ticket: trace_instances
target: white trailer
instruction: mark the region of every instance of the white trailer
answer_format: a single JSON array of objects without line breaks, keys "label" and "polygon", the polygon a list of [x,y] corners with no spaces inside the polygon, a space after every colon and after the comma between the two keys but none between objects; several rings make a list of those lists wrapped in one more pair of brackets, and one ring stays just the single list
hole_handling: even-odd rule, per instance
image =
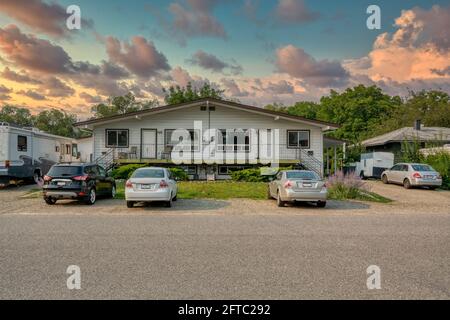
[{"label": "white trailer", "polygon": [[394,165],[394,154],[389,152],[372,152],[361,154],[361,160],[351,165],[355,167],[355,173],[362,178],[380,178],[383,171],[390,168]]},{"label": "white trailer", "polygon": [[9,184],[13,181],[31,179],[35,179],[46,174],[52,165],[59,162],[78,162],[80,157],[75,140],[71,138],[53,135],[46,133],[35,128],[24,128],[0,122],[0,186],[5,186]]}]

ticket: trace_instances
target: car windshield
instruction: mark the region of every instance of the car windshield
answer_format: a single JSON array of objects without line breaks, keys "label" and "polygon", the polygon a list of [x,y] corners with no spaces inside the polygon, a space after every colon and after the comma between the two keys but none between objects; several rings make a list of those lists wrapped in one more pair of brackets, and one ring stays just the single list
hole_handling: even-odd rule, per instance
[{"label": "car windshield", "polygon": [[312,180],[317,180],[319,179],[318,175],[314,172],[310,171],[288,171],[290,172],[286,172],[286,175],[287,179],[293,179]]},{"label": "car windshield", "polygon": [[431,166],[423,164],[418,164],[416,165],[412,165],[412,168],[416,171],[435,171]]},{"label": "car windshield", "polygon": [[82,171],[82,167],[78,166],[53,166],[50,170],[47,175],[52,176],[50,177],[67,176],[72,176],[81,175]]},{"label": "car windshield", "polygon": [[139,169],[135,171],[131,177],[132,178],[164,178],[164,171],[161,169]]}]

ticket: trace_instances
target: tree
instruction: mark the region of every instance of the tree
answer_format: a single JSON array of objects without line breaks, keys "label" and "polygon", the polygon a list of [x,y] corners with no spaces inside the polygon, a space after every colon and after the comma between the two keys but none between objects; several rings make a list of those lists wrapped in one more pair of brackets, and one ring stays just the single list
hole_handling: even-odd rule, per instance
[{"label": "tree", "polygon": [[162,88],[165,95],[165,102],[168,104],[173,104],[182,103],[186,102],[193,101],[203,98],[208,98],[223,99],[223,94],[224,90],[215,89],[208,83],[204,83],[200,90],[195,87],[189,82],[186,87],[174,86],[169,87],[169,89]]},{"label": "tree", "polygon": [[123,96],[119,96],[113,97],[108,100],[107,104],[101,103],[96,105],[92,107],[91,111],[93,112],[95,118],[105,117],[133,112],[148,109],[158,105],[157,100],[150,100],[146,101],[138,102],[133,94],[131,92]]},{"label": "tree", "polygon": [[314,102],[302,101],[304,102],[298,102],[296,103],[292,106],[287,109],[287,113],[293,115],[301,116],[310,119],[317,119],[317,114],[320,108],[320,105]]},{"label": "tree", "polygon": [[31,126],[32,124],[32,117],[30,112],[31,111],[26,108],[17,107],[8,105],[4,105],[6,106],[3,106],[0,112],[0,122],[5,122],[22,126]]},{"label": "tree", "polygon": [[376,86],[365,87],[364,85],[359,85],[355,87],[346,89],[342,94],[332,90],[329,96],[322,97],[320,101],[320,108],[317,113],[317,119],[332,122],[339,124],[341,127],[332,133],[334,137],[348,140],[356,142],[368,137],[374,129],[392,116],[402,104],[401,97],[384,94],[380,88]]},{"label": "tree", "polygon": [[57,135],[69,137],[78,137],[79,131],[74,128],[73,125],[77,119],[76,115],[67,113],[56,109],[52,109],[50,110],[46,110],[41,112],[37,115],[33,117],[33,125],[39,129],[46,132]]}]

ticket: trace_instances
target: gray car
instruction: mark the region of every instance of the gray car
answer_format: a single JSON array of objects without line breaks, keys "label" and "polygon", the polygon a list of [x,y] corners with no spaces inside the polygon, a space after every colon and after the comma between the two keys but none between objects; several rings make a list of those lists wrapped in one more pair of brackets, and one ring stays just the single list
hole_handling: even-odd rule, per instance
[{"label": "gray car", "polygon": [[275,198],[279,207],[284,207],[286,202],[304,201],[305,202],[315,202],[318,207],[325,207],[327,198],[327,189],[324,182],[316,172],[305,170],[288,170],[286,171],[280,171],[276,176],[274,180],[269,183],[268,190],[268,199]]},{"label": "gray car", "polygon": [[403,185],[406,189],[416,186],[425,186],[434,189],[440,187],[442,184],[442,178],[439,173],[430,166],[426,164],[414,163],[398,163],[390,169],[383,172],[381,176],[382,182],[386,184],[390,183],[399,184]]}]

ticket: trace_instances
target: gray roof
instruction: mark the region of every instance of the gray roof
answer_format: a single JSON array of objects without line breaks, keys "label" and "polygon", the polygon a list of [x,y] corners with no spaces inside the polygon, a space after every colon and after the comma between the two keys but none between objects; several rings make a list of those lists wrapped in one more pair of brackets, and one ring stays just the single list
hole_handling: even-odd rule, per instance
[{"label": "gray roof", "polygon": [[409,140],[411,141],[415,140],[422,141],[450,141],[450,128],[442,127],[428,127],[422,126],[420,130],[416,130],[412,127],[404,127],[388,133],[372,138],[362,141],[362,145],[367,147],[372,146],[383,145],[390,142],[401,142],[405,140]]}]

